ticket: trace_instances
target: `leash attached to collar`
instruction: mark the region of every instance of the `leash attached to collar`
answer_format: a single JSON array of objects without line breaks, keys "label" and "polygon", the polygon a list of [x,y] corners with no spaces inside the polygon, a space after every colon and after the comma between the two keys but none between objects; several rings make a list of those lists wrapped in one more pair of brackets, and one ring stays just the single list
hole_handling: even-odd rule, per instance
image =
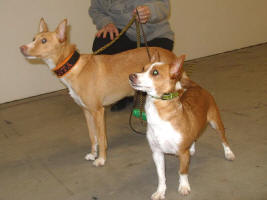
[{"label": "leash attached to collar", "polygon": [[75,51],[71,54],[61,63],[53,70],[58,77],[62,77],[68,73],[75,65],[79,59],[80,58],[80,54],[76,51]]},{"label": "leash attached to collar", "polygon": [[[161,97],[151,96],[153,98],[161,100],[171,100],[175,98],[179,97],[179,92],[177,91],[175,92],[167,93],[162,95]],[[143,120],[144,121],[146,121],[147,120],[145,111],[142,110],[138,108],[134,109],[133,108],[131,115],[136,116],[134,117],[139,118]],[[132,128],[132,126],[130,127],[136,132],[136,130]],[[138,132],[137,133],[141,134],[142,133]],[[131,123],[130,124],[131,126]]]}]

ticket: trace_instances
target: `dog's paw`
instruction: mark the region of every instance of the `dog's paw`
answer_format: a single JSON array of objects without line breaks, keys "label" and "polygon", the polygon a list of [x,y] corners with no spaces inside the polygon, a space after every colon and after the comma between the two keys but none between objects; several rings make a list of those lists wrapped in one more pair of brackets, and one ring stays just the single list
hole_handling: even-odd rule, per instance
[{"label": "dog's paw", "polygon": [[163,191],[156,191],[156,192],[152,194],[151,199],[154,200],[161,200],[165,199],[165,192]]},{"label": "dog's paw", "polygon": [[180,184],[178,190],[179,193],[183,195],[188,195],[190,192],[190,186],[188,185],[184,185]]},{"label": "dog's paw", "polygon": [[232,161],[236,158],[235,157],[234,153],[233,153],[228,145],[225,145],[223,142],[222,146],[223,145],[225,157],[227,160]]},{"label": "dog's paw", "polygon": [[235,157],[234,153],[230,150],[231,151],[226,151],[225,154],[225,158],[230,161],[232,161],[236,158]]},{"label": "dog's paw", "polygon": [[86,153],[85,160],[91,161],[94,161],[96,158],[97,157],[93,154],[91,153],[88,153],[87,155]]},{"label": "dog's paw", "polygon": [[180,178],[179,182],[180,182],[178,190],[179,193],[183,195],[188,195],[190,192],[190,186],[188,180],[188,175],[186,174],[180,174]]},{"label": "dog's paw", "polygon": [[97,167],[104,166],[105,162],[105,159],[100,157],[101,158],[97,158],[93,163],[93,165]]}]

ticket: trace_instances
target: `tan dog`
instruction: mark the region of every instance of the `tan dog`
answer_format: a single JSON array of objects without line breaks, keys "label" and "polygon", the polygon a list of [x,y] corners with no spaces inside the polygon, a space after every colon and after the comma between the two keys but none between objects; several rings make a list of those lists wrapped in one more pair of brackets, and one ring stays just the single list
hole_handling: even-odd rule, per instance
[{"label": "tan dog", "polygon": [[[75,51],[75,45],[69,44],[66,36],[67,20],[63,20],[58,26],[54,32],[49,32],[45,21],[41,19],[39,28],[40,32],[35,37],[31,43],[20,47],[22,53],[26,58],[41,59],[47,63],[50,69],[56,73],[59,78],[68,88],[71,95],[77,104],[81,106],[84,112],[88,126],[91,143],[91,153],[88,153],[85,157],[86,160],[94,160],[94,166],[103,166],[106,160],[107,139],[106,137],[104,117],[104,107],[113,103],[126,96],[134,95],[134,91],[129,84],[128,79],[129,74],[140,71],[149,61],[145,48],[141,48],[127,51],[116,55],[103,55],[81,54]],[[168,51],[160,48],[149,48],[152,52],[156,49],[159,51],[161,58],[168,63],[175,59],[175,55]],[[98,144],[99,146],[99,158],[98,155]]]},{"label": "tan dog", "polygon": [[190,186],[188,180],[188,172],[190,156],[195,153],[195,142],[200,136],[207,123],[208,123],[220,133],[224,150],[225,156],[227,160],[234,160],[235,157],[228,144],[225,134],[224,127],[221,120],[218,109],[213,97],[205,90],[188,78],[182,77],[182,67],[185,56],[178,57],[174,63],[169,65],[164,62],[156,62],[156,56],[154,56],[154,62],[147,65],[144,72],[130,75],[129,79],[131,84],[134,89],[147,92],[147,96],[145,108],[148,123],[147,134],[147,138],[153,154],[153,158],[156,166],[159,180],[157,190],[152,196],[152,200],[164,199],[166,190],[165,177],[164,153],[178,155],[180,159],[180,179],[179,192],[184,195],[190,193]]}]

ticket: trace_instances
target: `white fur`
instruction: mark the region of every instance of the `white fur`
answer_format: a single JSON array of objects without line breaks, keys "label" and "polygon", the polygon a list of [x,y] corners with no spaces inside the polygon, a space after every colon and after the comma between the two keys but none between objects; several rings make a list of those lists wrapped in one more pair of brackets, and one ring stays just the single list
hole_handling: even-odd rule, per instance
[{"label": "white fur", "polygon": [[210,121],[209,123],[213,129],[217,130],[217,127],[215,122],[214,121]]},{"label": "white fur", "polygon": [[154,151],[156,152],[153,152],[153,158],[157,169],[158,179],[158,186],[157,191],[153,194],[151,198],[154,200],[163,199],[165,198],[166,186],[165,168],[164,153],[158,151]]},{"label": "white fur", "polygon": [[193,156],[195,153],[195,142],[193,143],[192,144],[189,151],[191,156]]},{"label": "white fur", "polygon": [[60,78],[60,79],[64,84],[68,88],[70,96],[72,97],[77,104],[83,107],[86,107],[82,100],[81,99],[73,89],[72,88],[70,83],[69,85],[69,82],[64,78]]},{"label": "white fur", "polygon": [[180,194],[181,193],[182,195],[186,195],[189,194],[191,189],[190,190],[190,186],[188,180],[188,175],[186,174],[180,174],[180,177],[179,182],[180,182],[178,190]]},{"label": "white fur", "polygon": [[231,160],[231,161],[235,159],[235,155],[234,154],[231,150],[229,146],[228,146],[223,143],[222,144],[224,149],[225,157],[227,160]]},{"label": "white fur", "polygon": [[97,152],[98,148],[98,143],[97,138],[95,135],[95,140],[96,142],[93,147],[93,154],[92,152],[87,154],[86,153],[85,159],[89,161],[95,160],[96,156],[97,158],[98,150]]},{"label": "white fur", "polygon": [[97,158],[93,163],[93,165],[97,167],[102,166],[104,166],[105,162],[105,159],[100,157],[101,158]]},{"label": "white fur", "polygon": [[147,134],[148,141],[153,152],[155,151],[159,151],[164,153],[177,154],[177,153],[179,149],[179,144],[180,144],[182,140],[182,136],[181,135],[178,131],[174,129],[170,122],[162,120],[159,115],[157,110],[154,104],[155,99],[153,97],[147,96],[147,98],[145,108],[147,116],[148,127]]},{"label": "white fur", "polygon": [[150,77],[150,70],[156,65],[161,65],[165,63],[160,62],[156,62],[152,64],[151,64],[149,68],[146,72],[140,73],[136,73],[138,80],[137,85],[132,85],[133,88],[137,90],[141,90],[142,91],[147,92],[148,95],[154,96],[158,96],[158,95],[155,89],[153,81]]},{"label": "white fur", "polygon": [[56,66],[56,65],[52,59],[43,59],[44,62],[48,65],[50,70],[53,70]]},{"label": "white fur", "polygon": [[162,120],[159,115],[157,110],[154,104],[155,99],[151,96],[147,96],[145,107],[147,118],[148,125],[147,132],[147,138],[150,146],[153,153],[153,158],[157,169],[158,179],[158,186],[157,191],[150,197],[154,200],[159,200],[165,198],[166,186],[165,170],[164,153],[177,154],[182,138],[181,134],[174,129],[170,122]]},{"label": "white fur", "polygon": [[174,129],[170,122],[162,119],[161,118],[154,103],[156,99],[152,97],[157,95],[153,81],[150,77],[149,73],[155,65],[160,65],[164,63],[153,63],[150,67],[146,72],[137,74],[138,80],[136,89],[138,89],[147,92],[148,95],[146,100],[145,109],[147,117],[148,128],[147,129],[147,138],[151,149],[153,153],[153,159],[155,163],[157,171],[158,177],[158,187],[156,192],[151,196],[152,200],[159,200],[165,198],[166,187],[165,166],[164,157],[164,153],[173,154],[177,154],[179,150],[179,146],[182,141],[182,136],[178,130]]},{"label": "white fur", "polygon": [[182,89],[182,87],[180,82],[179,80],[176,84],[175,89],[177,90]]},{"label": "white fur", "polygon": [[86,153],[85,160],[91,161],[95,160],[96,157],[97,156],[92,153],[88,153],[87,155]]}]

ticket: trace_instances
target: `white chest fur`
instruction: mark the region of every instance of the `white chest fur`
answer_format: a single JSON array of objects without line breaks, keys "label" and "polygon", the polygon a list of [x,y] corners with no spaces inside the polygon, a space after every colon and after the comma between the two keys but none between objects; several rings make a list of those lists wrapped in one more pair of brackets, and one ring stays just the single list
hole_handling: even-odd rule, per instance
[{"label": "white chest fur", "polygon": [[64,84],[68,88],[70,96],[73,98],[76,103],[80,106],[86,107],[84,103],[83,103],[81,99],[73,89],[71,86],[71,84],[68,84],[70,83],[63,78],[60,78],[60,79]]},{"label": "white chest fur", "polygon": [[152,97],[148,96],[146,102],[145,108],[146,112],[148,125],[147,132],[147,138],[151,148],[153,152],[155,151],[159,151],[165,153],[175,154],[179,151],[179,146],[182,140],[182,135],[174,129],[170,122],[162,120],[159,115],[157,110],[153,102],[154,100]]}]

